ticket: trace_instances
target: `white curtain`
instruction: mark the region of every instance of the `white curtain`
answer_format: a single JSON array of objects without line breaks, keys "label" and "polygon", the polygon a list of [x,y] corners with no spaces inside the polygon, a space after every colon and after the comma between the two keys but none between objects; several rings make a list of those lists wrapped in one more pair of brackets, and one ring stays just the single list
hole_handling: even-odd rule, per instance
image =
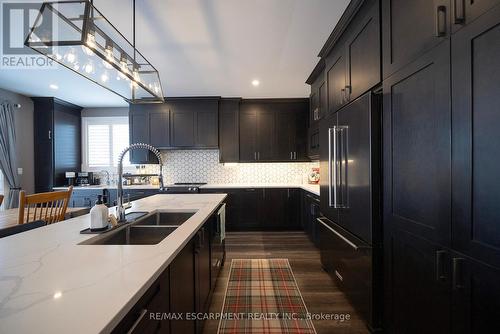
[{"label": "white curtain", "polygon": [[6,209],[18,207],[20,184],[17,172],[16,150],[16,137],[13,106],[7,102],[2,102],[0,106],[0,167],[8,184],[9,188],[6,193],[5,200],[5,207]]}]

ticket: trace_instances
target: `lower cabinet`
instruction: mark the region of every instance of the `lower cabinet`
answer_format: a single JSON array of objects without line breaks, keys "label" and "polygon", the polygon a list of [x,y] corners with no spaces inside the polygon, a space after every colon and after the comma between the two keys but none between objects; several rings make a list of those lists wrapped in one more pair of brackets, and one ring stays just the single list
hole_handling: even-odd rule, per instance
[{"label": "lower cabinet", "polygon": [[[217,245],[212,242],[212,228],[220,221],[215,214],[200,228],[194,236],[184,247],[168,267],[153,284],[115,328],[112,333],[142,333],[146,334],[155,333],[169,333],[198,334],[202,333],[204,322],[194,319],[196,314],[207,312],[210,305],[211,297],[219,271],[212,271],[212,253],[218,252],[223,259],[225,251],[223,243],[219,245],[219,250],[211,249]],[[164,319],[168,314],[172,319]],[[178,316],[182,314],[182,320]]]},{"label": "lower cabinet", "polygon": [[385,242],[386,247],[385,276],[385,299],[386,329],[388,333],[461,333],[492,333],[497,331],[500,314],[500,270],[473,260],[465,256],[409,233],[401,231],[390,232]]},{"label": "lower cabinet", "polygon": [[271,230],[295,230],[300,229],[300,212],[301,190],[294,188],[241,188],[219,189],[206,189],[203,188],[199,190],[203,193],[224,193],[228,194],[227,202],[226,223],[226,229],[229,231],[248,231]]},{"label": "lower cabinet", "polygon": [[315,220],[321,216],[320,209],[320,203],[319,196],[314,195],[304,191],[302,203],[302,227],[307,234],[310,240],[314,243],[316,247],[319,247],[319,231],[318,222]]}]

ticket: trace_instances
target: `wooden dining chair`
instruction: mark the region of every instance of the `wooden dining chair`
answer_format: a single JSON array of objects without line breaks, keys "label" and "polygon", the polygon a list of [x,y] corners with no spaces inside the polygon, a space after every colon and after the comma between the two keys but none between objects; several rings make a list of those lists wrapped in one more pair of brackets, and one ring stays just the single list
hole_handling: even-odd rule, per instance
[{"label": "wooden dining chair", "polygon": [[64,220],[69,201],[72,193],[73,188],[71,185],[67,191],[62,191],[41,193],[30,195],[26,195],[25,191],[20,192],[18,224],[22,224],[40,220],[44,221],[48,224],[50,224]]}]

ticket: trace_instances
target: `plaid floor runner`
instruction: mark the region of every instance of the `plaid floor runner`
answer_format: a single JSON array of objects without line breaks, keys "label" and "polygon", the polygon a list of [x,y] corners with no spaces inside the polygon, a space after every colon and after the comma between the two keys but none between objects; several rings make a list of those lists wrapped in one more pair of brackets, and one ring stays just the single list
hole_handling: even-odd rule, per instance
[{"label": "plaid floor runner", "polygon": [[289,334],[316,334],[315,330],[311,320],[307,319],[308,312],[298,288],[290,266],[287,259],[233,259],[231,265],[222,313],[222,317],[219,324],[218,334],[276,334],[280,333]]}]

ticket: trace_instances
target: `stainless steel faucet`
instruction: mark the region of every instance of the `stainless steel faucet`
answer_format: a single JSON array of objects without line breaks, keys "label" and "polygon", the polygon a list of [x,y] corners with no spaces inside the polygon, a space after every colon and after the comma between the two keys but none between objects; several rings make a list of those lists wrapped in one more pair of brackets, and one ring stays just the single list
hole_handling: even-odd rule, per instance
[{"label": "stainless steel faucet", "polygon": [[118,176],[117,203],[116,212],[118,221],[122,222],[126,220],[125,213],[125,209],[123,205],[123,159],[126,153],[131,150],[138,149],[146,149],[154,153],[157,159],[160,166],[160,170],[158,175],[160,184],[160,191],[164,190],[164,186],[162,172],[163,165],[160,152],[154,147],[148,144],[142,143],[136,143],[132,144],[121,152],[118,159]]}]

